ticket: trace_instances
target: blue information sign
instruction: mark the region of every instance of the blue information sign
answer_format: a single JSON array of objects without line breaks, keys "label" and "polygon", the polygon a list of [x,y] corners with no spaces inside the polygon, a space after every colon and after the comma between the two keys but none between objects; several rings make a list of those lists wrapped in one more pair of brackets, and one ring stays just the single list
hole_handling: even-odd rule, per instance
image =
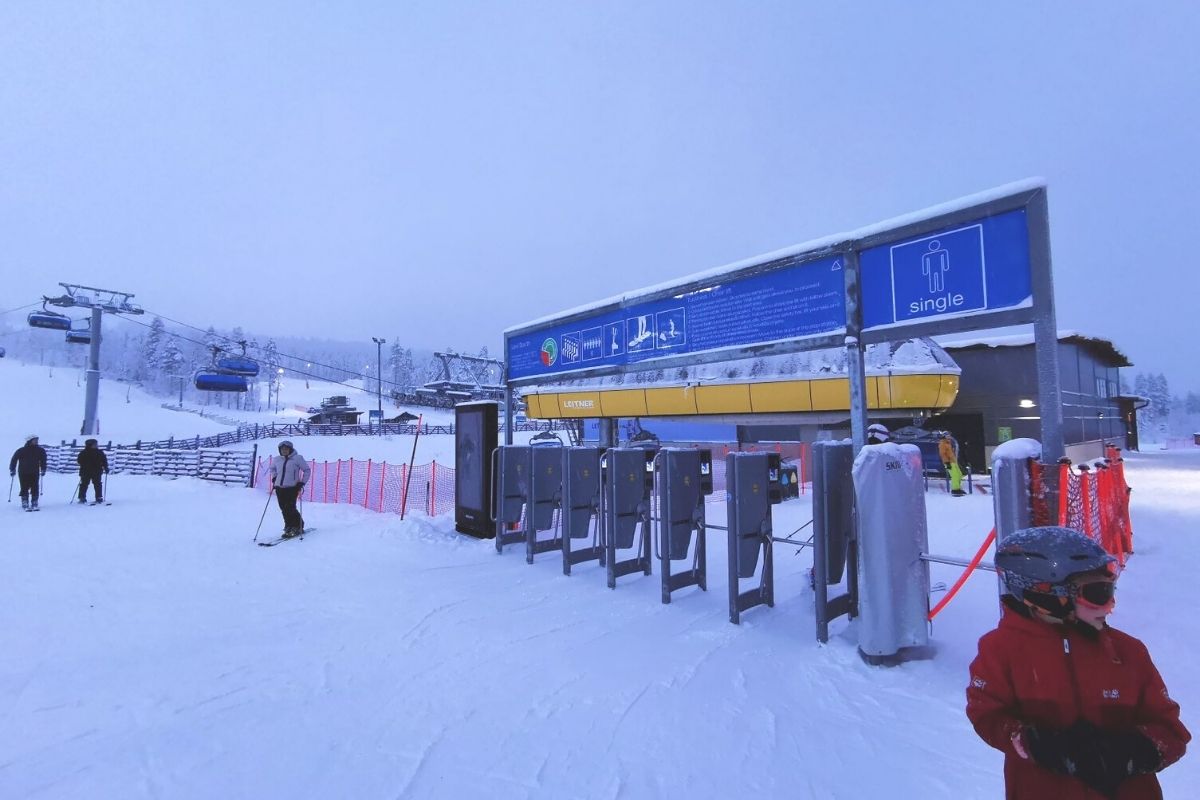
[{"label": "blue information sign", "polygon": [[650,359],[829,333],[845,328],[844,281],[840,259],[829,257],[722,282],[717,277],[706,287],[675,296],[632,304],[565,323],[551,323],[532,332],[519,333],[507,338],[509,379],[563,373],[592,367],[626,365]]},{"label": "blue information sign", "polygon": [[864,250],[860,255],[860,262],[864,329],[994,311],[1032,304],[1032,283],[1026,213],[1019,209],[922,236]]}]

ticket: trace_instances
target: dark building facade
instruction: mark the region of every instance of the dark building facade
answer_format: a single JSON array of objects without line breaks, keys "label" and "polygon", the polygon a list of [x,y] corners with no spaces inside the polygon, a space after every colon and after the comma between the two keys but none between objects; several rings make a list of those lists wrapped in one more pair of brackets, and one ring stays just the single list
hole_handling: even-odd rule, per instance
[{"label": "dark building facade", "polygon": [[[978,472],[986,470],[993,448],[1014,438],[1040,439],[1041,416],[1034,345],[1031,335],[943,345],[962,369],[958,396],[949,410],[930,419],[923,427],[948,429],[958,440],[960,462]],[[1136,419],[1124,419],[1120,393],[1120,368],[1133,365],[1110,341],[1072,333],[1060,333],[1058,346],[1064,441],[1068,457],[1077,461],[1101,456],[1106,443],[1126,448],[1137,446],[1127,438],[1127,424],[1136,429]]]}]

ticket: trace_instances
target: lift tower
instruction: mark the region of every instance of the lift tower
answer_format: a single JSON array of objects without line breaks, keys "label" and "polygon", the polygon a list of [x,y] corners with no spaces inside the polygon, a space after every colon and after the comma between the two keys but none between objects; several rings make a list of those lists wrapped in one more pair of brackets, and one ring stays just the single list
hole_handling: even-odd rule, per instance
[{"label": "lift tower", "polygon": [[65,308],[90,308],[90,346],[86,382],[84,420],[81,429],[81,435],[98,435],[97,415],[99,380],[99,358],[101,335],[101,321],[103,313],[141,315],[145,311],[129,301],[135,296],[130,293],[60,282],[66,293],[57,297],[44,297],[45,303]]}]

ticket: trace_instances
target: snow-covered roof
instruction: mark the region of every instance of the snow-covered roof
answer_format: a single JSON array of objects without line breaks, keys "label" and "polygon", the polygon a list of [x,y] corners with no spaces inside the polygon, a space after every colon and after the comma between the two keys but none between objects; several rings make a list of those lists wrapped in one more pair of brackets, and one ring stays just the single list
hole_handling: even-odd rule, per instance
[{"label": "snow-covered roof", "polygon": [[844,242],[861,239],[918,222],[980,205],[1025,191],[1032,191],[1047,186],[1044,178],[1032,177],[879,222],[847,232],[830,235],[668,281],[625,292],[508,327],[504,332],[509,333],[538,327],[559,320],[601,309],[615,306],[683,286],[717,278],[750,267],[804,254],[824,252]]},{"label": "snow-covered roof", "polygon": [[[1058,341],[1077,344],[1113,366],[1122,367],[1133,366],[1132,362],[1108,339],[1091,336],[1072,330],[1058,330]],[[952,351],[988,347],[1021,347],[1033,345],[1035,340],[1032,332],[988,337],[980,336],[965,338],[940,337],[939,343],[946,349]]]}]

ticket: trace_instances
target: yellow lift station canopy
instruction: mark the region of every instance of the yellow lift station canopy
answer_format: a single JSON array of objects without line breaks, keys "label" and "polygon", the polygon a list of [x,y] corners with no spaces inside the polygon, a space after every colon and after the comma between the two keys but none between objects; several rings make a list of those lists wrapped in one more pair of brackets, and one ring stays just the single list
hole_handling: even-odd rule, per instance
[{"label": "yellow lift station canopy", "polygon": [[[850,389],[842,350],[821,350],[804,353],[706,364],[690,368],[640,372],[625,376],[621,384],[614,378],[559,382],[527,388],[523,395],[528,417],[543,419],[578,418],[679,417],[706,415],[790,414],[827,416],[830,412],[850,412]],[[958,393],[960,369],[942,348],[928,338],[871,344],[866,351],[868,410],[877,412],[896,411],[896,417],[948,409]]]}]

